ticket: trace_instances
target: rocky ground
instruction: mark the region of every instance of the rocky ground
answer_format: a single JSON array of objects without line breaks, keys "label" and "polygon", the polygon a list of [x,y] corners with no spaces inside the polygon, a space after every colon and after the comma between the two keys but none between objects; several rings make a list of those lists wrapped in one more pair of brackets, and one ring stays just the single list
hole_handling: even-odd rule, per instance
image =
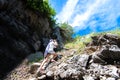
[{"label": "rocky ground", "polygon": [[44,74],[41,71],[37,73],[37,70],[40,65],[41,62],[28,65],[26,60],[14,70],[9,74],[5,80],[120,80],[120,56],[120,39],[117,35],[107,34],[106,35],[94,36],[92,42],[86,45],[86,47],[83,53],[84,54],[78,54],[76,50],[76,49],[61,50],[63,51],[56,53],[60,55],[58,60],[55,62],[51,62],[47,64],[46,63]]},{"label": "rocky ground", "polygon": [[7,77],[3,80],[28,80],[33,77],[34,77],[34,75],[30,73],[29,72],[29,65],[26,64],[26,60],[24,60],[22,64],[21,64],[7,75]]},{"label": "rocky ground", "polygon": [[[20,65],[17,66],[19,67],[17,67],[7,75],[4,79],[5,80],[31,80],[35,79],[36,75],[35,73],[37,69],[40,65],[42,61],[38,62],[32,64],[31,62],[38,58],[40,57],[38,56],[44,56],[40,54],[42,53],[41,52],[37,52],[39,53],[33,54],[29,56],[24,60],[23,61]],[[72,50],[64,50],[63,49],[62,53],[60,52],[56,53],[60,55],[60,54],[64,54],[64,56],[66,56],[61,59],[60,59],[56,62],[61,62],[62,63],[63,58],[65,60],[66,57],[67,60],[67,57],[71,55],[72,56],[75,52],[77,50],[73,49],[70,49]],[[56,65],[56,63],[51,63],[54,64]],[[72,51],[72,54],[71,52]]]}]

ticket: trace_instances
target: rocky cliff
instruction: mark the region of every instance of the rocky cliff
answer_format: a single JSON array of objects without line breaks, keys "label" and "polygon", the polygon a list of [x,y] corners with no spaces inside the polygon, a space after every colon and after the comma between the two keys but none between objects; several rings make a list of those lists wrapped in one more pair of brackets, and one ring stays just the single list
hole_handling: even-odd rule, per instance
[{"label": "rocky cliff", "polygon": [[14,68],[21,60],[31,53],[34,52],[39,51],[37,50],[43,51],[49,39],[51,34],[53,33],[55,32],[52,32],[57,30],[49,26],[49,21],[47,17],[43,17],[39,12],[31,10],[27,5],[26,7],[26,0],[0,0],[0,78],[4,76],[8,72]]}]

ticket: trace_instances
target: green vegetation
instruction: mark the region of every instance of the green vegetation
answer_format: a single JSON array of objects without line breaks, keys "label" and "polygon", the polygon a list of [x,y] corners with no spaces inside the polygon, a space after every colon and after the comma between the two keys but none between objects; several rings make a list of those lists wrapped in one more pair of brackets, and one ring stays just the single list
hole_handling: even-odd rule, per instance
[{"label": "green vegetation", "polygon": [[115,34],[120,36],[120,28],[116,28],[116,29],[109,31],[107,31],[100,34],[112,33],[110,34]]},{"label": "green vegetation", "polygon": [[73,32],[74,34],[73,30],[72,26],[71,26],[67,23],[60,23],[59,25],[61,29],[61,34],[64,39],[65,43],[66,41],[70,41],[72,38]]},{"label": "green vegetation", "polygon": [[87,43],[91,41],[91,34],[94,34],[92,33],[90,34],[85,36],[77,36],[76,39],[75,37],[73,41],[69,42],[68,41],[65,45],[66,48],[73,49],[77,49],[77,52],[82,52],[80,51],[84,50],[85,46],[85,43]]},{"label": "green vegetation", "polygon": [[67,42],[65,45],[65,47],[71,49],[71,48],[74,49],[72,48],[77,49],[78,52],[82,52],[80,51],[84,50],[85,46],[85,43],[87,43],[91,41],[91,37],[93,36],[102,35],[108,33],[110,33],[115,34],[120,36],[120,28],[117,28],[117,29],[109,31],[97,33],[92,33],[85,36],[78,36],[75,38],[73,38],[75,39],[70,42]]},{"label": "green vegetation", "polygon": [[33,9],[38,11],[44,16],[51,17],[55,16],[56,12],[55,11],[50,5],[48,1],[49,0],[27,0],[27,5]]},{"label": "green vegetation", "polygon": [[51,7],[48,0],[27,0],[27,6],[34,10],[39,12],[41,16],[48,18],[50,25],[51,26],[53,26],[55,24],[55,20],[54,17],[56,14],[55,10]]}]

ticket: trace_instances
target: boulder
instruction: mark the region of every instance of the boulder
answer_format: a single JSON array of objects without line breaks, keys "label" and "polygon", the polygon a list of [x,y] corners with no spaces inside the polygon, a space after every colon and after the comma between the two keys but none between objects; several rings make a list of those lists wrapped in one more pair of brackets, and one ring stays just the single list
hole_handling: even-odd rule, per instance
[{"label": "boulder", "polygon": [[92,57],[94,62],[101,63],[106,63],[106,62],[110,64],[114,64],[114,62],[120,62],[120,56],[119,58],[120,54],[120,48],[116,45],[112,45],[108,46],[103,46],[101,49],[101,50],[94,52],[93,57]]},{"label": "boulder", "polygon": [[32,74],[34,74],[40,66],[42,64],[40,63],[34,63],[30,65],[30,70],[28,71]]},{"label": "boulder", "polygon": [[113,34],[108,33],[104,35],[93,36],[92,39],[92,41],[86,45],[85,52],[85,53],[92,54],[92,56],[93,62],[98,63],[106,64],[106,63],[110,64],[119,63],[120,61],[120,56],[119,58],[120,54],[120,36]]},{"label": "boulder", "polygon": [[54,75],[53,71],[48,71],[46,74],[47,77],[53,77]]}]

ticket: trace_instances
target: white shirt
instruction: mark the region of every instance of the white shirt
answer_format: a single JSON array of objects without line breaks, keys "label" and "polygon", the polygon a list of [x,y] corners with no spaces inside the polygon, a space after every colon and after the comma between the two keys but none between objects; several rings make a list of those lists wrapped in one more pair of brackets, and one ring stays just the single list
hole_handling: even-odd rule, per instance
[{"label": "white shirt", "polygon": [[44,56],[45,58],[47,54],[50,53],[55,53],[54,48],[56,48],[58,44],[56,40],[51,39],[47,46],[45,50]]}]

